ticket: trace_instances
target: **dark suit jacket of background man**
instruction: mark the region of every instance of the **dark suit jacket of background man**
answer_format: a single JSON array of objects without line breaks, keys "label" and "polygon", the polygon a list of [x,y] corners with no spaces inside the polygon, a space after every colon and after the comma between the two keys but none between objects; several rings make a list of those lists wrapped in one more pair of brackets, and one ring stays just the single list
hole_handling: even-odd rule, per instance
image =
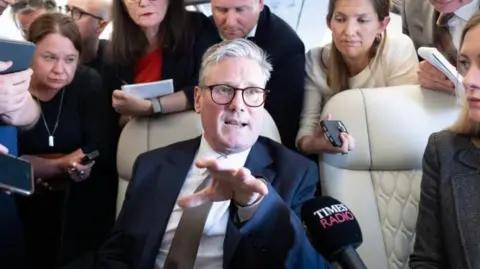
[{"label": "dark suit jacket of background man", "polygon": [[[303,106],[305,71],[305,48],[303,42],[292,28],[282,19],[270,11],[269,7],[265,5],[263,10],[260,15],[255,35],[251,40],[268,53],[273,69],[272,75],[266,87],[270,92],[265,105],[266,110],[270,113],[274,120],[281,136],[282,144],[291,149],[296,150],[295,141],[299,126],[300,116]],[[213,24],[217,32],[217,27]]]},{"label": "dark suit jacket of background man", "polygon": [[[231,213],[225,236],[223,264],[225,269],[274,269],[278,268],[305,269],[330,268],[328,263],[310,245],[299,217],[302,204],[313,196],[319,175],[316,164],[294,152],[267,138],[261,137],[251,149],[245,167],[250,169],[253,175],[265,178],[268,182],[269,193],[265,196],[254,216],[242,225],[233,222],[236,206],[230,206]],[[200,144],[200,137],[141,154],[135,162],[132,179],[127,190],[125,201],[117,222],[109,238],[98,254],[95,268],[123,269],[130,268],[153,269],[167,224],[174,206]]]},{"label": "dark suit jacket of background man", "polygon": [[403,33],[409,36],[412,40],[416,49],[423,46],[430,47],[435,47],[434,38],[436,23],[440,15],[440,14],[428,0],[403,0],[402,17],[402,25]]},{"label": "dark suit jacket of background man", "polygon": [[402,17],[402,31],[412,39],[416,49],[423,46],[430,47],[435,47],[434,38],[436,23],[439,16],[439,12],[435,10],[429,0],[403,0]]}]

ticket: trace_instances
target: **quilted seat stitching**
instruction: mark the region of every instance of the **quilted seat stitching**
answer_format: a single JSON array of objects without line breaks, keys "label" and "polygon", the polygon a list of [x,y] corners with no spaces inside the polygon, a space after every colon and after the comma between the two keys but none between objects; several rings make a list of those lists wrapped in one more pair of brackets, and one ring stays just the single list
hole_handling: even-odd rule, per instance
[{"label": "quilted seat stitching", "polygon": [[[387,255],[388,265],[391,268],[408,268],[409,250],[406,254],[404,250],[398,251],[403,244],[408,243],[410,250],[413,245],[415,231],[413,227],[408,228],[405,222],[404,214],[408,214],[409,206],[413,206],[418,212],[418,198],[414,197],[416,185],[417,180],[421,177],[421,173],[417,170],[409,171],[376,171],[371,173],[371,179],[372,179],[377,201],[377,209],[381,220],[382,234],[384,238],[385,247]],[[391,211],[393,206],[398,211],[397,214],[401,214],[399,221],[393,221],[388,216],[389,208]],[[398,184],[406,184],[408,181],[408,186],[401,186]],[[401,193],[399,192],[401,188],[404,188]]]}]

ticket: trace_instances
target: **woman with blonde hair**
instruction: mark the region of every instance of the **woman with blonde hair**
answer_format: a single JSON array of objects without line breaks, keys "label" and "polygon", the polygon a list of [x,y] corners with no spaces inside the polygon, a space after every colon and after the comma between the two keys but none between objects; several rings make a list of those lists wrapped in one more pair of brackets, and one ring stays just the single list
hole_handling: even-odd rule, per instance
[{"label": "woman with blonde hair", "polygon": [[423,176],[421,186],[421,194],[416,231],[416,239],[413,252],[410,258],[410,268],[480,268],[480,254],[479,250],[480,236],[480,174],[480,63],[480,12],[477,12],[468,22],[462,33],[458,68],[464,76],[463,84],[466,91],[466,101],[459,119],[451,128],[431,135],[425,151],[423,165]]}]

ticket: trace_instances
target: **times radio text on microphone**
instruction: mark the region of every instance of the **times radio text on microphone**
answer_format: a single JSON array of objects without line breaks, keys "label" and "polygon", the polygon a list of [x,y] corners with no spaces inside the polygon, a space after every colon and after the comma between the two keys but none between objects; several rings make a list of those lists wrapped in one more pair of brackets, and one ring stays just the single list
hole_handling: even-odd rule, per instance
[{"label": "times radio text on microphone", "polygon": [[327,228],[332,226],[336,224],[343,223],[347,221],[350,221],[355,219],[353,215],[350,211],[345,205],[341,204],[337,204],[325,207],[324,207],[312,213],[317,216],[323,228]]}]

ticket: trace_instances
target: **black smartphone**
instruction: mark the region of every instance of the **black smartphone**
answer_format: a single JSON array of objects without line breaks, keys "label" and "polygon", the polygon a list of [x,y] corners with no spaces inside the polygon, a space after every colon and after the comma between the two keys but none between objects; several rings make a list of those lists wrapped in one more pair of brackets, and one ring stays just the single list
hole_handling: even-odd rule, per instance
[{"label": "black smartphone", "polygon": [[27,196],[33,194],[34,190],[34,173],[31,164],[27,161],[8,154],[0,154],[0,188],[16,193]]},{"label": "black smartphone", "polygon": [[12,66],[8,69],[4,71],[0,72],[0,75],[13,73],[26,70],[26,69],[30,68],[31,61],[35,50],[35,44],[29,42],[23,41],[8,40],[4,39],[0,39],[0,61],[12,61]]},{"label": "black smartphone", "polygon": [[94,161],[100,154],[98,150],[96,150],[92,152],[88,154],[87,154],[81,159],[80,164],[83,165],[87,165]]},{"label": "black smartphone", "polygon": [[323,128],[325,134],[333,146],[337,147],[341,147],[342,146],[341,133],[348,133],[348,131],[343,122],[336,120],[322,120],[320,123],[322,128]]}]

